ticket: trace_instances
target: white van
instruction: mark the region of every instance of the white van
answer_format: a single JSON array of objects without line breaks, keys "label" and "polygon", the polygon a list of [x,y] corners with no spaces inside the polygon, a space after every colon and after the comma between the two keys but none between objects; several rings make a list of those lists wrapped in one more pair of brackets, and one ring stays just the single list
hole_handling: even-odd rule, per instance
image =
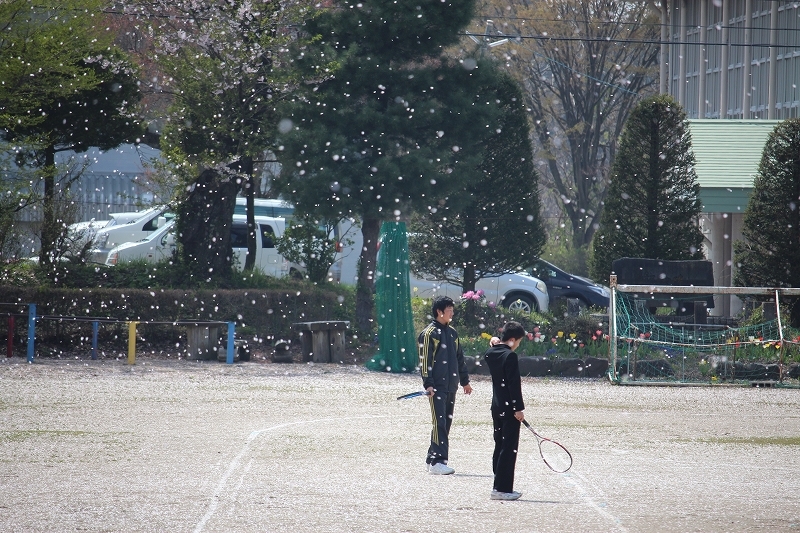
[{"label": "white van", "polygon": [[[255,221],[258,227],[256,258],[256,267],[267,275],[278,277],[303,274],[303,270],[299,265],[291,264],[278,253],[275,247],[275,239],[283,235],[286,224],[285,218],[256,216]],[[124,262],[140,259],[150,262],[157,262],[172,257],[175,247],[175,239],[173,229],[174,221],[170,221],[142,241],[122,244],[109,251],[106,261],[106,265],[114,265]],[[246,216],[234,215],[231,230],[231,242],[235,260],[234,265],[240,269],[244,269],[247,253],[247,233]]]},{"label": "white van", "polygon": [[[160,205],[141,211],[133,213],[121,213],[109,215],[112,219],[100,227],[101,222],[93,224],[92,233],[87,233],[87,238],[93,238],[94,242],[91,259],[95,262],[105,263],[111,249],[125,243],[137,243],[147,238],[175,217],[168,206]],[[291,217],[294,211],[294,206],[282,200],[272,199],[255,199],[254,204],[255,215],[279,218]],[[234,214],[246,216],[246,198],[237,196]],[[80,223],[72,226],[76,231],[81,230],[86,231],[86,223]]]}]

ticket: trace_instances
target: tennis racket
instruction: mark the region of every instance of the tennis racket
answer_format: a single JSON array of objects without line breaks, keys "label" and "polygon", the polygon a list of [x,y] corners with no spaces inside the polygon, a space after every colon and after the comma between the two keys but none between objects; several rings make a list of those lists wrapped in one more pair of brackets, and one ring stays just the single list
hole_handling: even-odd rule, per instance
[{"label": "tennis racket", "polygon": [[424,390],[422,391],[418,391],[407,394],[397,397],[397,400],[400,400],[413,398],[421,396],[428,396],[428,392]]},{"label": "tennis racket", "polygon": [[559,473],[563,473],[567,471],[571,468],[573,460],[570,452],[562,445],[555,441],[539,435],[530,425],[526,419],[521,422],[533,433],[537,440],[540,455],[545,465],[555,472]]}]

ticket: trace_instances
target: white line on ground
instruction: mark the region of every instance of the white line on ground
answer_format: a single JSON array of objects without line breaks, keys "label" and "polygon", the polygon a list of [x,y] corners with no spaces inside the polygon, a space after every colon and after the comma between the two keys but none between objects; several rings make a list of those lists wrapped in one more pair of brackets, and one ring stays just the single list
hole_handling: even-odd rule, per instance
[{"label": "white line on ground", "polygon": [[[603,508],[606,504],[596,502],[584,485],[590,483],[585,477],[572,470],[568,473],[562,474],[562,478],[572,485],[584,500],[601,515],[615,523],[617,531],[621,533],[627,533],[627,529],[623,526],[618,518]],[[574,479],[578,478],[583,481],[583,485]]]},{"label": "white line on ground", "polygon": [[254,431],[250,433],[241,450],[238,454],[231,462],[216,487],[211,497],[206,513],[198,523],[194,529],[194,533],[201,533],[210,519],[214,516],[218,507],[221,494],[226,485],[228,480],[238,467],[242,459],[248,451],[252,442],[262,434],[268,432],[287,427],[312,423],[349,420],[388,418],[396,418],[396,415],[375,415],[373,416],[339,417],[290,422]]}]

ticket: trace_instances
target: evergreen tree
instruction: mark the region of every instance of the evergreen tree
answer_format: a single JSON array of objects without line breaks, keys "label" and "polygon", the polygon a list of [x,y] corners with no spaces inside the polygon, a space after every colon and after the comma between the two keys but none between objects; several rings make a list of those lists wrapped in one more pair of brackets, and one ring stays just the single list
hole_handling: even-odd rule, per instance
[{"label": "evergreen tree", "polygon": [[636,106],[627,122],[620,141],[620,148],[612,168],[611,181],[599,227],[593,241],[592,276],[597,281],[608,282],[613,260],[624,257],[675,260],[703,259],[704,255],[701,246],[703,238],[697,222],[701,207],[699,195],[700,189],[694,169],[694,157],[691,147],[691,138],[685,114],[679,104],[668,95],[660,95],[643,100]]},{"label": "evergreen tree", "polygon": [[462,172],[474,173],[476,178],[467,180],[467,186],[450,194],[443,204],[429,205],[427,214],[414,220],[409,241],[409,255],[413,272],[463,286],[463,292],[474,290],[476,281],[488,275],[512,271],[529,266],[540,253],[546,238],[541,222],[537,174],[534,168],[531,143],[521,90],[515,81],[506,75],[499,75],[495,98],[500,101],[502,116],[495,131],[486,139],[481,153],[482,161],[473,169],[462,168]]},{"label": "evergreen tree", "polygon": [[294,50],[295,64],[305,73],[309,90],[298,96],[284,111],[278,156],[283,167],[275,188],[290,198],[299,210],[334,219],[349,217],[361,220],[364,246],[361,251],[357,292],[356,322],[363,332],[371,329],[377,244],[381,223],[446,200],[451,191],[464,187],[468,174],[461,169],[475,167],[480,161],[478,146],[489,131],[495,131],[498,108],[495,97],[494,72],[469,59],[462,63],[444,58],[442,47],[458,41],[458,33],[472,17],[474,0],[450,0],[443,2],[426,2],[367,0],[345,0],[336,10],[328,10],[306,23],[305,29],[314,40],[312,45]]},{"label": "evergreen tree", "polygon": [[[770,135],[763,150],[762,157],[753,187],[753,191],[745,213],[742,231],[743,240],[734,242],[734,255],[736,267],[734,278],[736,286],[800,287],[800,119],[789,119],[778,124]],[[796,299],[792,299],[791,322],[793,327],[800,327],[800,308]]]},{"label": "evergreen tree", "polygon": [[51,7],[30,4],[27,0],[11,0],[0,4],[0,25],[4,30],[0,44],[0,129],[5,140],[16,145],[16,165],[27,169],[36,168],[43,187],[40,263],[44,266],[51,265],[57,253],[55,244],[66,229],[66,221],[60,220],[56,203],[58,170],[55,164],[55,154],[64,151],[82,152],[93,146],[108,150],[124,142],[137,142],[142,132],[135,119],[132,107],[139,99],[136,71],[124,55],[110,44],[112,36],[102,30],[100,0],[64,0]]}]

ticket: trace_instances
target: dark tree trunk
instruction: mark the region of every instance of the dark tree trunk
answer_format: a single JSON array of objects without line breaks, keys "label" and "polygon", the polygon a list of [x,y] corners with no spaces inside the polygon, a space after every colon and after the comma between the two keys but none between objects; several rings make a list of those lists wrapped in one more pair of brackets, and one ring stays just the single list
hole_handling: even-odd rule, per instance
[{"label": "dark tree trunk", "polygon": [[356,298],[356,321],[361,332],[368,333],[372,331],[373,327],[374,296],[375,286],[374,274],[376,269],[377,250],[377,244],[380,232],[381,220],[374,218],[364,218],[362,226],[363,245],[360,256]]},{"label": "dark tree trunk", "polygon": [[42,209],[41,243],[39,257],[40,265],[47,267],[52,264],[53,253],[55,244],[59,234],[59,230],[56,225],[55,188],[55,146],[48,146],[45,150],[45,164],[44,191]]},{"label": "dark tree trunk", "polygon": [[244,267],[244,271],[252,271],[255,266],[257,247],[257,236],[254,209],[254,204],[255,190],[253,176],[253,161],[251,157],[246,156],[242,158],[241,167],[241,171],[248,177],[244,184],[244,189],[246,200],[246,212],[248,232],[247,242],[248,248],[248,253]]},{"label": "dark tree trunk", "polygon": [[230,236],[230,229],[235,203],[237,185],[228,178],[219,175],[216,171],[210,169],[203,171],[188,194],[184,202],[180,204],[177,224],[182,244],[180,255],[181,261],[189,266],[197,281],[204,282],[209,279],[229,279],[231,275],[232,251]]},{"label": "dark tree trunk", "polygon": [[464,277],[462,285],[462,293],[475,290],[476,278],[475,266],[472,264],[467,264],[464,268]]}]

